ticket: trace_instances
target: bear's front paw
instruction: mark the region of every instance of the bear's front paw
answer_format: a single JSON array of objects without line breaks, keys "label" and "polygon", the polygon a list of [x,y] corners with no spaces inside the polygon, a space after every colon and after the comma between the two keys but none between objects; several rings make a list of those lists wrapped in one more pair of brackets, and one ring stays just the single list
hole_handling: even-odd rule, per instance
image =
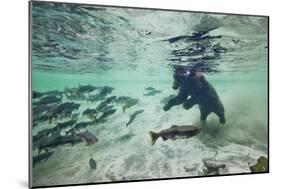
[{"label": "bear's front paw", "polygon": [[222,116],[219,120],[219,121],[221,124],[225,124],[226,122],[225,118],[223,117]]},{"label": "bear's front paw", "polygon": [[163,108],[164,111],[168,111],[170,108],[171,107],[167,105],[166,104]]}]

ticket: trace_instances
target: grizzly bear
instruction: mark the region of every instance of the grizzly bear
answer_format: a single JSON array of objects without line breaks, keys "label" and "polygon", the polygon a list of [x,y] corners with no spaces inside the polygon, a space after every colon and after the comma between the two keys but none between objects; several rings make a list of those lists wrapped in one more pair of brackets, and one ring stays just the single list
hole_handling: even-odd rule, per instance
[{"label": "grizzly bear", "polygon": [[178,95],[169,101],[164,107],[164,111],[168,111],[172,106],[183,104],[183,107],[187,110],[191,108],[198,103],[201,115],[200,117],[201,123],[203,125],[206,125],[206,120],[208,115],[213,112],[219,117],[219,121],[222,125],[226,122],[224,112],[225,112],[224,107],[216,91],[213,86],[209,83],[201,73],[195,70],[176,69],[173,76],[174,78],[174,82],[172,88],[175,90],[179,89]]}]

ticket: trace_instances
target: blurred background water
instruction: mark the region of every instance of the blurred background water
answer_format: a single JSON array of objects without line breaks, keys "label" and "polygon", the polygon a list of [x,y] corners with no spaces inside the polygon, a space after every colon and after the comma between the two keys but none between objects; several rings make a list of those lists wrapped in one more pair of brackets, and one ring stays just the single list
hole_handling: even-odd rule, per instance
[{"label": "blurred background water", "polygon": [[[150,10],[106,7],[85,5],[33,2],[32,13],[32,90],[42,92],[57,90],[63,91],[67,87],[76,87],[80,85],[109,86],[115,88],[111,95],[128,96],[139,99],[139,103],[124,113],[120,109],[106,122],[95,127],[88,128],[100,141],[93,145],[80,144],[73,146],[60,146],[49,159],[37,165],[33,170],[33,185],[50,185],[103,182],[125,180],[136,180],[156,178],[179,177],[204,175],[202,160],[208,158],[225,163],[226,167],[221,174],[246,173],[250,172],[248,164],[262,155],[267,156],[268,118],[268,76],[267,17],[261,17]],[[174,124],[181,125],[185,124],[198,125],[200,116],[198,106],[186,111],[180,105],[164,113],[162,99],[178,92],[171,88],[173,80],[172,75],[175,67],[200,70],[217,91],[226,109],[226,125],[220,125],[214,114],[208,117],[207,131],[187,140],[165,141],[159,140],[154,146],[150,145],[148,132],[164,130]],[[127,129],[125,125],[132,113],[140,108],[144,110]],[[82,112],[87,108],[96,107],[99,102],[90,102],[78,101],[81,105],[78,111]],[[33,131],[34,136],[40,131],[54,126],[54,124],[40,123]],[[151,96],[144,96],[146,87],[153,87],[162,92]],[[88,162],[92,156],[97,163],[97,169],[90,172]],[[81,116],[79,120],[86,119]]]}]

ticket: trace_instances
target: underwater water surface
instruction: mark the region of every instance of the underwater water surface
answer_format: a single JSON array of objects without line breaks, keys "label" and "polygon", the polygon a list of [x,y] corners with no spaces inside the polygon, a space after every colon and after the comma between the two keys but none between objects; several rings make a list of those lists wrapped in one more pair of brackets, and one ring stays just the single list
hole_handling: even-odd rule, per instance
[{"label": "underwater water surface", "polygon": [[[33,123],[32,128],[33,186],[40,186],[106,182],[179,177],[234,174],[251,172],[250,166],[255,164],[260,156],[268,157],[268,25],[267,17],[261,17],[151,10],[122,8],[56,3],[32,2],[32,59]],[[206,124],[198,135],[189,138],[173,140],[163,140],[159,138],[152,146],[149,131],[157,133],[174,125],[192,125],[200,127],[200,115],[198,104],[186,111],[181,105],[174,106],[168,111],[162,110],[171,95],[178,95],[178,90],[172,89],[174,68],[200,71],[216,91],[225,109],[226,124],[220,124],[216,114],[208,115]],[[214,169],[205,162],[215,165]]]}]

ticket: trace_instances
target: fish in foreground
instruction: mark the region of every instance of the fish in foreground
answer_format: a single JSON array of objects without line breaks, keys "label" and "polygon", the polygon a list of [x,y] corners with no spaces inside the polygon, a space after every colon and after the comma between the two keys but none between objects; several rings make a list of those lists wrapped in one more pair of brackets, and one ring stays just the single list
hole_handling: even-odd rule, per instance
[{"label": "fish in foreground", "polygon": [[149,90],[148,92],[143,95],[146,96],[153,96],[159,93],[161,93],[161,91],[159,90]]},{"label": "fish in foreground", "polygon": [[83,111],[82,115],[85,116],[89,117],[90,118],[97,114],[97,110],[96,109],[92,109],[88,108],[84,111]]},{"label": "fish in foreground", "polygon": [[151,131],[149,132],[151,139],[151,144],[154,145],[156,141],[160,136],[164,141],[169,139],[173,140],[180,139],[189,138],[196,135],[200,133],[200,128],[195,126],[190,125],[186,125],[180,126],[174,125],[169,128],[170,129],[163,130],[158,133],[152,132]]},{"label": "fish in foreground", "polygon": [[58,129],[59,130],[65,129],[69,127],[71,127],[78,121],[76,120],[70,120],[68,121],[62,122],[58,122],[55,128],[54,129],[54,130]]},{"label": "fish in foreground", "polygon": [[111,93],[113,93],[111,92],[115,89],[113,87],[105,86],[101,88],[99,94],[101,96],[106,96]]},{"label": "fish in foreground", "polygon": [[55,95],[51,95],[49,96],[44,96],[37,101],[35,101],[34,100],[33,105],[46,105],[56,103],[60,103],[62,99],[62,97],[54,96]]},{"label": "fish in foreground", "polygon": [[46,152],[42,154],[38,155],[34,157],[33,158],[33,167],[37,166],[35,165],[43,161],[45,161],[49,159],[49,158],[53,153],[51,150],[50,152]]},{"label": "fish in foreground", "polygon": [[147,91],[151,90],[155,90],[155,88],[153,87],[146,87],[145,90],[149,90]]},{"label": "fish in foreground", "polygon": [[56,109],[56,111],[55,109],[50,117],[49,123],[52,123],[53,118],[57,118],[60,114],[61,117],[65,116],[63,117],[71,117],[72,112],[75,110],[79,109],[80,106],[81,105],[73,102],[67,102],[60,104]]},{"label": "fish in foreground", "polygon": [[102,114],[97,120],[98,124],[99,123],[105,122],[108,117],[112,115],[116,112],[116,109],[111,109],[107,111]]},{"label": "fish in foreground", "polygon": [[135,111],[131,116],[130,114],[130,119],[129,120],[126,124],[126,128],[127,127],[133,122],[137,115],[142,113],[145,111],[143,110],[139,110]]},{"label": "fish in foreground", "polygon": [[95,170],[97,166],[96,161],[92,158],[90,158],[89,163],[91,169]]},{"label": "fish in foreground", "polygon": [[58,133],[50,137],[47,137],[37,145],[38,147],[38,153],[41,154],[39,153],[43,150],[47,151],[52,148],[55,148],[62,145],[71,144],[73,146],[75,144],[82,142],[82,141],[78,136],[74,135],[75,134],[63,136]]},{"label": "fish in foreground", "polygon": [[122,107],[123,113],[127,110],[125,109],[128,109],[137,104],[139,101],[138,99],[134,99],[132,98],[126,102]]},{"label": "fish in foreground", "polygon": [[94,144],[98,142],[98,138],[92,134],[92,133],[87,130],[85,131],[87,132],[81,132],[76,134],[81,140],[85,141],[88,145],[90,144]]},{"label": "fish in foreground", "polygon": [[218,175],[220,174],[220,170],[226,168],[226,165],[215,161],[210,159],[204,159],[202,160],[204,165],[203,174],[206,175]]},{"label": "fish in foreground", "polygon": [[92,126],[97,122],[93,121],[82,121],[84,122],[80,122],[76,123],[73,129],[78,130],[89,127],[90,126]]},{"label": "fish in foreground", "polygon": [[94,86],[87,84],[89,85],[81,85],[79,84],[77,91],[79,94],[86,93],[90,93],[95,90],[98,88]]}]

